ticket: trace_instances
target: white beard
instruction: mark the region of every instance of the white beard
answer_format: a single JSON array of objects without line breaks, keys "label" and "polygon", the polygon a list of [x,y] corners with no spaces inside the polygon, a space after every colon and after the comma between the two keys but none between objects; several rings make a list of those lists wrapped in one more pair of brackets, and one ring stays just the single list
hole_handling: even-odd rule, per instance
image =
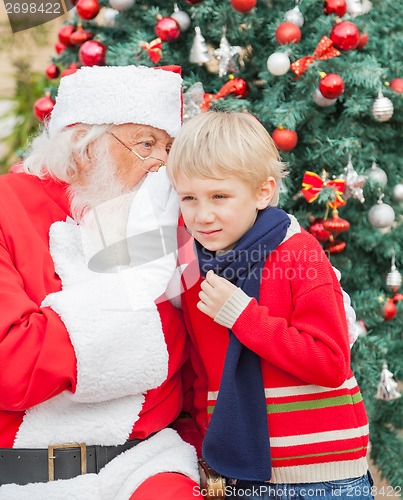
[{"label": "white beard", "polygon": [[[125,185],[118,177],[116,167],[111,160],[105,145],[101,143],[97,145],[96,154],[98,160],[87,176],[85,184],[72,183],[69,190],[71,211],[74,219],[79,223],[85,234],[89,237],[89,241],[83,243],[87,245],[87,255],[88,261],[95,257],[95,266],[100,273],[114,267],[128,264],[128,256],[126,240],[126,229],[130,208],[137,190],[142,181],[134,189]],[[100,248],[95,248],[90,241],[96,232],[97,237],[102,243],[102,250],[106,250],[101,257],[99,253]]]}]

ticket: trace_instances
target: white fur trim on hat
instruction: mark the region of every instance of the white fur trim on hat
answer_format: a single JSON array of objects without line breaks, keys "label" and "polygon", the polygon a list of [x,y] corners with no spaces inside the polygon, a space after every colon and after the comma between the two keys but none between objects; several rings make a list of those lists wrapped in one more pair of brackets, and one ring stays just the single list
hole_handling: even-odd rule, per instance
[{"label": "white fur trim on hat", "polygon": [[134,123],[152,126],[166,131],[170,136],[175,137],[179,132],[181,125],[181,84],[182,80],[179,74],[171,71],[157,70],[153,68],[133,66],[82,67],[76,72],[61,79],[55,106],[52,112],[48,126],[50,137],[53,137],[65,127],[76,123],[91,124],[115,124]]}]

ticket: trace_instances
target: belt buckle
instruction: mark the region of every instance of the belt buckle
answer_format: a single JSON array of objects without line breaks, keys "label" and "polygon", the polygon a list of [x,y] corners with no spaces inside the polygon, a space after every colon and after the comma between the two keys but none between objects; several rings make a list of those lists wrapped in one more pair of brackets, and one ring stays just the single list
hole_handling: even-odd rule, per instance
[{"label": "belt buckle", "polygon": [[80,448],[81,473],[81,475],[87,474],[87,462],[86,447],[86,443],[67,443],[69,444],[51,445],[48,446],[48,481],[54,481],[55,469],[55,464],[54,462],[55,458],[54,453],[53,455],[54,450],[61,449],[76,448]]}]

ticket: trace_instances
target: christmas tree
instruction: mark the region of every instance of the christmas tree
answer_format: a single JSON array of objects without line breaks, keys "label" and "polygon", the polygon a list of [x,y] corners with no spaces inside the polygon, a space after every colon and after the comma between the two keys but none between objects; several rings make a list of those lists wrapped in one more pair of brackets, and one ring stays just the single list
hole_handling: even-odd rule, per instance
[{"label": "christmas tree", "polygon": [[296,4],[291,0],[182,0],[176,5],[165,0],[79,0],[69,19],[60,31],[56,47],[57,54],[46,72],[49,78],[49,94],[36,103],[36,115],[42,119],[53,106],[59,74],[68,74],[81,65],[181,65],[183,69],[185,119],[207,109],[247,110],[256,115],[272,135],[291,171],[283,183],[280,205],[295,216],[323,245],[332,263],[342,274],[341,284],[350,295],[358,318],[350,318],[350,330],[354,327],[358,337],[352,349],[353,368],[363,393],[369,415],[373,459],[393,487],[403,485],[403,441],[401,435],[403,402],[394,380],[403,379],[403,315],[400,268],[403,269],[403,165],[400,140],[403,104],[401,5],[395,0],[329,0],[303,0]]}]

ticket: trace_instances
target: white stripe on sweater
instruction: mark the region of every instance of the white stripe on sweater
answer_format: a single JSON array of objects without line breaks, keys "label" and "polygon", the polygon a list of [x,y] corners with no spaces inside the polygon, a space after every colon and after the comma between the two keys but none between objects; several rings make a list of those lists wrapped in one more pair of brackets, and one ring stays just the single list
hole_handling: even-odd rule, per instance
[{"label": "white stripe on sweater", "polygon": [[270,443],[272,447],[281,447],[301,445],[317,443],[350,439],[365,436],[369,433],[369,425],[363,425],[365,426],[355,428],[322,432],[317,432],[310,434],[305,434],[280,437],[270,437]]}]

